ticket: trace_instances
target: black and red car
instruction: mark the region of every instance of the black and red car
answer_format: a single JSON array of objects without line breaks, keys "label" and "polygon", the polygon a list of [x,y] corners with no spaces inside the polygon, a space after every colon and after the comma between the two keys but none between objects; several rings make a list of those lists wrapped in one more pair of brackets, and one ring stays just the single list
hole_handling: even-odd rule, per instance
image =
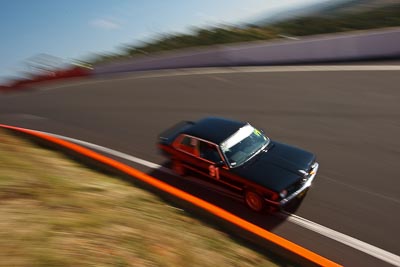
[{"label": "black and red car", "polygon": [[246,123],[222,118],[208,117],[195,122],[187,121],[180,122],[163,132],[159,137],[159,148],[172,161],[172,169],[181,176],[185,175],[189,169],[209,177],[234,190],[241,192],[247,205],[254,211],[260,211],[267,207],[280,208],[295,198],[303,197],[314,180],[319,166],[313,153],[285,144],[271,140],[261,131]]}]

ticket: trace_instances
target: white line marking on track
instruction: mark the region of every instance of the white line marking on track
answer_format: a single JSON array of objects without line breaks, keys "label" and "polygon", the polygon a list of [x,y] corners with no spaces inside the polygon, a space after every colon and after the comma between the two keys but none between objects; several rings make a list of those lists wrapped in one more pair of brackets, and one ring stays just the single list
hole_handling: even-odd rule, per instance
[{"label": "white line marking on track", "polygon": [[[329,238],[379,259],[395,266],[400,266],[400,256],[384,250],[352,237],[339,232],[293,214],[285,212],[281,212],[280,216],[284,216],[288,221],[300,226]],[[64,136],[41,131],[36,131],[75,143],[96,150],[125,159],[150,168],[157,169],[166,173],[176,175],[171,170],[158,164],[135,157],[128,154],[88,142]]]},{"label": "white line marking on track", "polygon": [[93,77],[98,77],[98,79],[74,83],[51,86],[45,89],[40,90],[46,90],[77,86],[101,83],[109,81],[119,81],[152,78],[157,78],[179,76],[201,75],[214,74],[248,73],[297,72],[329,72],[352,71],[400,71],[400,65],[314,65],[316,66],[308,65],[301,66],[265,66],[235,67],[216,67],[194,68],[171,69],[165,70],[152,70],[146,71],[126,72],[103,74],[98,76],[94,75]]},{"label": "white line marking on track", "polygon": [[400,257],[394,254],[379,248],[357,239],[339,232],[326,227],[306,219],[290,213],[282,212],[285,216],[287,220],[298,225],[315,232],[346,245],[370,255],[381,260],[396,266],[400,266]]}]

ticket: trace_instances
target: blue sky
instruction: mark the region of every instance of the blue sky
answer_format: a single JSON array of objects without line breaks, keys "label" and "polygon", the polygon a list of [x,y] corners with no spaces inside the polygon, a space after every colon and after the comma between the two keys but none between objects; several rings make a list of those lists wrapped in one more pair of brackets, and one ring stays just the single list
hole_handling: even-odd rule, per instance
[{"label": "blue sky", "polygon": [[67,60],[84,58],[92,53],[111,52],[116,51],[124,44],[130,44],[153,37],[160,33],[168,33],[188,31],[192,27],[199,27],[224,23],[239,23],[253,20],[262,14],[274,13],[278,11],[298,6],[327,1],[327,0],[185,0],[107,0],[76,0],[62,1],[40,0],[2,0],[0,6],[0,81],[8,76],[13,76],[27,67],[23,62],[35,55],[42,53],[49,54]]}]

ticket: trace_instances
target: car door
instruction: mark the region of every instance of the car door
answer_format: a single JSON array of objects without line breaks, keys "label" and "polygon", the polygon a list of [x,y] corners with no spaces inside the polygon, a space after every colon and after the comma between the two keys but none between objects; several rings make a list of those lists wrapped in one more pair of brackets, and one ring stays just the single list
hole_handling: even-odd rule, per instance
[{"label": "car door", "polygon": [[215,144],[203,140],[199,140],[199,158],[200,158],[202,162],[200,163],[201,167],[203,173],[212,178],[218,180],[221,178],[220,175],[220,168],[223,166],[218,166],[220,162],[224,162],[219,152],[218,148]]},{"label": "car door", "polygon": [[229,186],[234,189],[238,190],[242,190],[244,185],[234,174],[230,172],[230,170],[227,165],[218,146],[212,143],[200,140],[199,141],[199,151],[200,155],[199,156],[202,161],[202,171],[207,174],[211,178],[219,182]]},{"label": "car door", "polygon": [[177,138],[173,145],[177,152],[176,158],[180,160],[184,167],[197,172],[229,186],[235,189],[241,190],[242,186],[242,183],[237,182],[236,179],[232,179],[234,175],[230,172],[217,145],[213,143],[191,136],[184,134]]},{"label": "car door", "polygon": [[213,178],[218,180],[220,176],[219,175],[219,167],[214,166],[216,163],[222,161],[222,159],[216,145],[201,139],[188,135],[183,134],[182,136],[178,137],[174,145],[177,152],[177,156],[176,158],[180,160],[184,167]]}]

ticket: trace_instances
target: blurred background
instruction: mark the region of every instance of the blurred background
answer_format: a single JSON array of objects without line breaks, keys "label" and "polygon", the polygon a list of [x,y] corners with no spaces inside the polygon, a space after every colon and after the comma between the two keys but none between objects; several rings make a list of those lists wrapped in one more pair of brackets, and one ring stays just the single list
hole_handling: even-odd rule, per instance
[{"label": "blurred background", "polygon": [[264,1],[260,0],[238,1],[223,0],[219,1],[153,1],[87,1],[83,2],[73,1],[64,2],[44,1],[37,2],[15,1],[3,2],[0,11],[0,33],[2,41],[0,45],[1,60],[0,65],[0,84],[12,84],[21,79],[38,79],[81,75],[93,66],[126,58],[150,56],[163,51],[252,41],[284,39],[289,40],[299,40],[305,36],[321,34],[392,27],[400,25],[400,2],[395,0],[276,0]]}]

